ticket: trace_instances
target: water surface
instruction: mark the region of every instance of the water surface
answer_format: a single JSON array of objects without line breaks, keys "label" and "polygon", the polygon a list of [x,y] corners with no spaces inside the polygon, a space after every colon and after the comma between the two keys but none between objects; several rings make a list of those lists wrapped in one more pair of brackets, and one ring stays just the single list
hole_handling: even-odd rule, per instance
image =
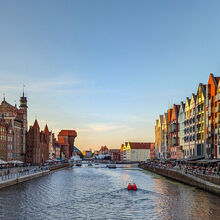
[{"label": "water surface", "polygon": [[[220,197],[214,195],[209,193],[186,185],[171,181],[159,176],[135,167],[130,167],[113,169],[97,166],[96,168],[84,165],[83,167],[70,168],[58,171],[52,174],[45,176],[14,186],[0,190],[0,219],[52,219],[134,219],[203,219],[208,220],[219,219],[220,215]],[[138,191],[127,191],[126,187],[129,182],[135,182],[139,189]]]}]

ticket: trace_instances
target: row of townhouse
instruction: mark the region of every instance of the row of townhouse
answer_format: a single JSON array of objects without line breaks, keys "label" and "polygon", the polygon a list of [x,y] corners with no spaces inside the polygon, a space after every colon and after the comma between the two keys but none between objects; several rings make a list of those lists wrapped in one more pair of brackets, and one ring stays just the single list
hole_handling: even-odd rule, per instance
[{"label": "row of townhouse", "polygon": [[220,158],[220,77],[216,77],[211,73],[207,84],[199,84],[196,94],[192,93],[191,97],[187,97],[185,101],[179,104],[175,104],[156,120],[155,131],[155,155],[157,158],[168,159],[197,158],[201,157],[210,158]]}]

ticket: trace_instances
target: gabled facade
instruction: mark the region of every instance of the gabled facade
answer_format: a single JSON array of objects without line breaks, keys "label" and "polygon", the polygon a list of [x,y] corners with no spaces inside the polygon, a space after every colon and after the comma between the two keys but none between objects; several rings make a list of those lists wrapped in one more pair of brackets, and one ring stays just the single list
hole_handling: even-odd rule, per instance
[{"label": "gabled facade", "polygon": [[190,143],[189,142],[190,148],[190,157],[195,157],[196,155],[196,127],[195,129],[196,125],[196,119],[195,121],[196,113],[196,95],[193,93],[191,97],[190,106],[190,118],[189,122],[190,126],[189,132],[190,131],[189,135],[189,139]]},{"label": "gabled facade", "polygon": [[167,159],[170,159],[171,157],[171,149],[172,143],[171,128],[171,121],[172,113],[173,109],[168,109],[167,114],[167,123],[168,121],[167,126],[168,126],[167,137]]},{"label": "gabled facade", "polygon": [[186,103],[182,102],[180,104],[180,109],[179,113],[178,122],[179,132],[178,130],[179,143],[180,149],[184,150],[183,149],[184,143],[184,129],[185,113],[185,104]]},{"label": "gabled facade", "polygon": [[159,152],[159,134],[158,125],[159,123],[158,122],[160,121],[156,120],[155,129],[155,156],[157,159]]},{"label": "gabled facade", "polygon": [[215,106],[216,110],[215,108],[216,115],[216,119],[215,120],[217,128],[217,140],[216,138],[217,142],[217,157],[219,160],[220,156],[220,81],[219,79],[218,85],[216,99],[216,108]]},{"label": "gabled facade", "polygon": [[197,157],[201,156],[205,156],[206,134],[205,136],[205,117],[206,101],[205,103],[206,95],[206,86],[201,83],[200,83],[197,91],[196,106],[196,118],[195,116],[196,124],[196,149],[195,153]]},{"label": "gabled facade", "polygon": [[26,144],[27,142],[26,151],[26,162],[29,163],[38,165],[42,163],[45,163],[49,158],[49,136],[48,136],[42,131],[40,131],[40,128],[38,123],[37,120],[35,120],[34,125],[30,127],[29,131],[27,133],[26,139],[27,137]]},{"label": "gabled facade", "polygon": [[185,113],[184,130],[184,145],[183,150],[184,154],[184,158],[188,158],[190,155],[190,144],[189,146],[190,140],[189,141],[190,125],[190,100],[187,96],[185,103]]},{"label": "gabled facade", "polygon": [[180,105],[175,105],[174,103],[171,117],[170,127],[171,131],[170,132],[171,141],[170,150],[171,158],[173,159],[177,159],[177,148],[179,145],[178,128],[178,120]]},{"label": "gabled facade", "polygon": [[215,99],[217,94],[217,90],[219,79],[219,77],[214,77],[213,74],[210,74],[207,87],[206,88],[206,143],[207,141],[206,156],[208,158],[217,158],[217,134],[218,132],[216,120],[217,114],[216,110],[217,104]]},{"label": "gabled facade", "polygon": [[168,129],[168,118],[167,113],[164,113],[163,117],[162,130],[162,145],[161,152],[161,156],[163,159],[167,159],[167,151],[168,139],[167,135]]},{"label": "gabled facade", "polygon": [[163,115],[159,115],[158,126],[158,139],[159,137],[158,146],[158,158],[162,158],[162,150],[164,146],[163,145],[163,130],[162,132],[163,124]]}]

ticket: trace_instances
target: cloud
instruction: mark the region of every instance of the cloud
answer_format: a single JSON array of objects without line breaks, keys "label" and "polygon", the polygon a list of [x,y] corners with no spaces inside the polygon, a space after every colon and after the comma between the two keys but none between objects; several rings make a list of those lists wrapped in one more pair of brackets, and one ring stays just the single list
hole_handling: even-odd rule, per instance
[{"label": "cloud", "polygon": [[121,129],[127,128],[125,126],[116,124],[109,124],[99,123],[95,123],[93,124],[89,124],[88,127],[90,130],[95,131],[102,132]]},{"label": "cloud", "polygon": [[28,86],[28,90],[31,91],[39,91],[52,90],[61,88],[64,89],[71,87],[74,85],[80,84],[80,81],[78,80],[63,81],[57,80],[50,80],[48,81],[49,80],[41,82],[34,83],[30,83],[31,86]]}]

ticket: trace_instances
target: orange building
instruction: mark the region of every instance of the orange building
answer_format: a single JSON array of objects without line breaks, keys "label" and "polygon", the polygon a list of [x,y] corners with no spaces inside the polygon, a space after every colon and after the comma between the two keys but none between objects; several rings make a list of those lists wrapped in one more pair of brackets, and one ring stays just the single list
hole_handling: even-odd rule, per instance
[{"label": "orange building", "polygon": [[218,132],[216,120],[217,116],[216,107],[217,107],[217,103],[215,99],[217,94],[218,83],[220,78],[220,77],[214,77],[213,74],[210,74],[207,87],[206,88],[206,138],[207,142],[206,149],[206,157],[211,158],[217,158],[217,136]]}]

